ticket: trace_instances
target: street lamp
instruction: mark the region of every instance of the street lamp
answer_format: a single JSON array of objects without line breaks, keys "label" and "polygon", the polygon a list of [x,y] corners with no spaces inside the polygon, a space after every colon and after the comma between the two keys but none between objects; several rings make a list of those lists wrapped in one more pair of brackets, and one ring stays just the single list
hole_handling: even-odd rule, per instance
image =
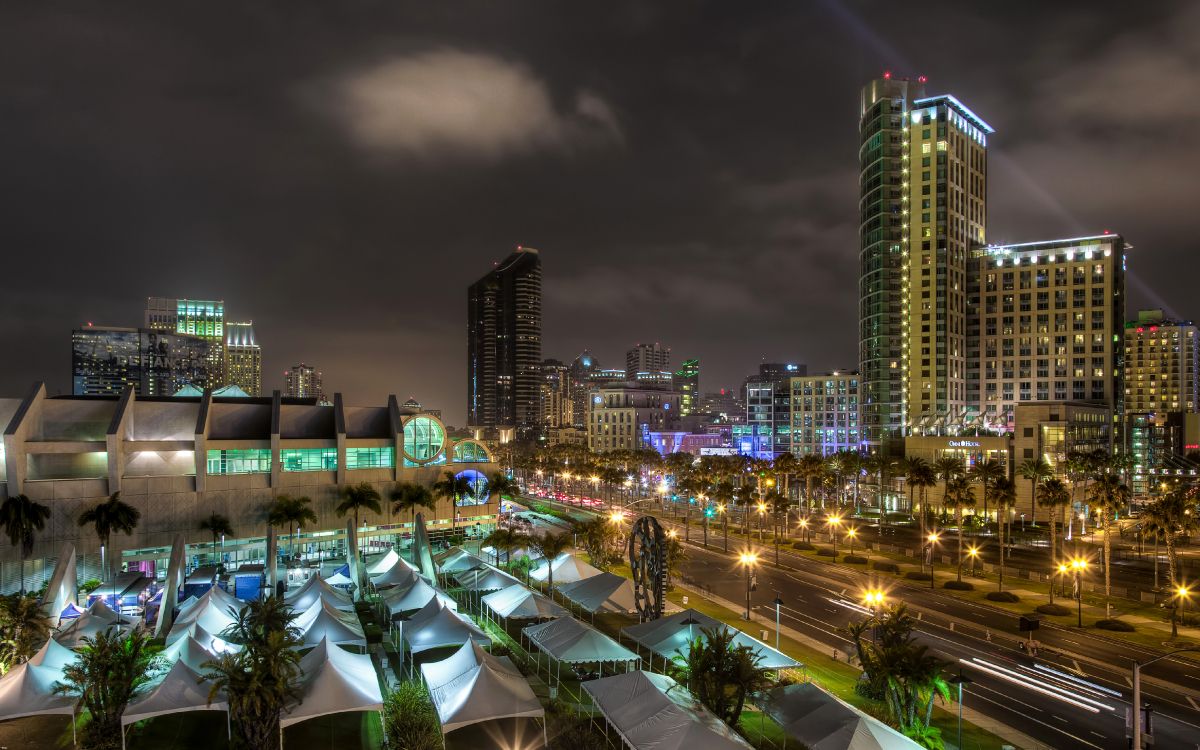
[{"label": "street lamp", "polygon": [[722,503],[717,506],[717,513],[721,514],[722,520],[723,548],[724,553],[728,553],[728,515],[725,503]]},{"label": "street lamp", "polygon": [[[864,594],[864,602],[868,609],[872,618],[875,618],[884,605],[885,595],[881,589],[869,589]],[[877,639],[877,629],[878,625],[876,621],[872,627],[872,639],[874,643]]]},{"label": "street lamp", "polygon": [[829,536],[834,548],[835,557],[837,552],[837,541],[835,531],[836,527],[841,523],[841,518],[836,515],[831,515],[826,523],[830,526]]},{"label": "street lamp", "polygon": [[948,682],[952,685],[956,685],[958,689],[958,737],[956,746],[962,748],[962,724],[963,702],[963,691],[965,686],[974,682],[970,678],[966,676],[960,668],[957,676],[952,677]]},{"label": "street lamp", "polygon": [[[1065,585],[1066,577],[1070,570],[1070,567],[1064,563],[1059,563],[1057,566],[1057,571],[1060,577],[1060,584],[1063,589],[1063,593],[1065,596]],[[1050,603],[1053,604],[1054,594],[1054,584],[1051,580],[1050,591]]]},{"label": "street lamp", "polygon": [[799,525],[803,530],[806,543],[810,542],[809,527],[809,522],[807,517],[803,517],[799,519]]},{"label": "street lamp", "polygon": [[850,556],[854,556],[854,542],[856,538],[857,532],[856,528],[852,526],[848,526],[846,535],[849,540]]},{"label": "street lamp", "polygon": [[1145,707],[1141,707],[1141,669],[1153,663],[1173,656],[1180,653],[1200,651],[1200,647],[1194,646],[1188,646],[1158,656],[1145,662],[1134,662],[1132,670],[1132,738],[1131,747],[1137,750],[1142,750],[1142,736],[1144,732],[1142,710],[1149,710],[1149,703]]},{"label": "street lamp", "polygon": [[940,536],[936,531],[929,533],[928,538],[929,553],[928,551],[930,570],[930,586],[931,590],[935,588],[934,563],[934,555],[935,547],[939,540]]},{"label": "street lamp", "polygon": [[777,591],[777,595],[774,601],[776,612],[776,631],[775,647],[778,652],[780,646],[780,625],[781,609],[783,602]]},{"label": "street lamp", "polygon": [[762,542],[763,530],[763,521],[767,508],[766,504],[760,501],[756,507],[759,517],[759,541]]},{"label": "street lamp", "polygon": [[1179,585],[1175,592],[1175,605],[1172,609],[1172,639],[1178,638],[1178,629],[1177,620],[1181,620],[1185,619],[1187,601],[1190,596],[1190,587],[1183,585]]},{"label": "street lamp", "polygon": [[746,572],[746,608],[745,617],[748,622],[751,618],[752,569],[757,563],[758,558],[757,554],[751,551],[741,552],[739,558],[740,564],[742,564]]},{"label": "street lamp", "polygon": [[1077,602],[1077,626],[1082,628],[1082,591],[1080,577],[1088,566],[1087,560],[1076,557],[1071,562],[1071,567],[1074,573],[1074,591]]},{"label": "street lamp", "polygon": [[[967,548],[967,554],[971,560],[971,572],[974,576],[976,567],[975,565],[980,553],[980,547],[973,545]],[[960,570],[962,566],[963,561],[960,561]]]}]

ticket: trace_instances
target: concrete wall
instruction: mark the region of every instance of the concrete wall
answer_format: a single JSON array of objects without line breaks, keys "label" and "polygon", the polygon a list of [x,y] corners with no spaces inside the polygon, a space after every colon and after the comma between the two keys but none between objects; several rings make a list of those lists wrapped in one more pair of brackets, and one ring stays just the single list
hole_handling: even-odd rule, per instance
[{"label": "concrete wall", "polygon": [[280,406],[280,436],[284,439],[325,438],[334,438],[336,433],[334,422],[334,411],[332,407],[321,407],[285,405]]},{"label": "concrete wall", "polygon": [[236,404],[213,402],[209,415],[210,432],[208,437],[213,440],[230,439],[236,440],[249,439],[269,440],[271,429],[271,404],[252,403]]},{"label": "concrete wall", "polygon": [[389,416],[386,408],[365,407],[345,407],[344,410],[347,438],[385,438],[390,437],[390,425]]},{"label": "concrete wall", "polygon": [[199,402],[193,401],[176,403],[162,402],[144,402],[135,400],[133,404],[133,413],[127,423],[125,439],[161,441],[168,440],[193,440],[199,407]]},{"label": "concrete wall", "polygon": [[31,426],[28,439],[32,441],[76,440],[104,440],[108,427],[117,405],[116,400],[98,399],[62,400],[45,399]]},{"label": "concrete wall", "polygon": [[148,450],[144,451],[126,452],[125,479],[132,477],[165,476],[181,476],[194,475],[196,470],[193,450]]}]

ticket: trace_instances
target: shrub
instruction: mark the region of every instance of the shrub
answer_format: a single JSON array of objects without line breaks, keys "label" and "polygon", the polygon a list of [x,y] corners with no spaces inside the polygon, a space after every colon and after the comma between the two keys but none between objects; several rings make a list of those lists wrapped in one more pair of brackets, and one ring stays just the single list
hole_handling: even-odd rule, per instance
[{"label": "shrub", "polygon": [[1005,591],[993,591],[986,594],[985,598],[991,601],[1010,603],[1015,603],[1019,601],[1019,597],[1011,592]]},{"label": "shrub", "polygon": [[818,556],[836,558],[838,554],[831,548],[819,548],[816,552]]},{"label": "shrub", "polygon": [[102,581],[97,578],[90,578],[79,584],[78,588],[80,593],[87,594],[85,593],[90,593],[101,585]]},{"label": "shrub", "polygon": [[1095,622],[1096,627],[1102,629],[1117,632],[1135,632],[1134,626],[1124,621],[1113,619],[1102,619]]},{"label": "shrub", "polygon": [[1039,606],[1036,608],[1036,612],[1047,615],[1061,616],[1071,614],[1071,610],[1067,607],[1057,604],[1051,604],[1047,603]]},{"label": "shrub", "polygon": [[382,629],[377,624],[371,623],[364,624],[364,634],[366,639],[369,644],[380,643],[382,642]]},{"label": "shrub", "polygon": [[897,564],[889,562],[874,562],[871,567],[878,571],[895,574],[899,573],[899,567]]},{"label": "shrub", "polygon": [[905,574],[906,579],[918,581],[928,581],[933,577],[928,573],[921,571],[910,571]]},{"label": "shrub", "polygon": [[944,583],[943,588],[950,590],[971,591],[975,588],[972,583],[964,581],[951,580]]},{"label": "shrub", "polygon": [[431,700],[423,684],[417,681],[403,683],[386,697],[384,703],[384,729],[389,747],[411,750],[442,750],[442,737],[437,717]]},{"label": "shrub", "polygon": [[798,541],[793,543],[793,548],[799,550],[807,551],[811,551],[815,549],[814,545],[808,542],[802,541]]},{"label": "shrub", "polygon": [[857,555],[847,555],[842,558],[842,563],[853,564],[866,564],[869,560],[865,557]]}]

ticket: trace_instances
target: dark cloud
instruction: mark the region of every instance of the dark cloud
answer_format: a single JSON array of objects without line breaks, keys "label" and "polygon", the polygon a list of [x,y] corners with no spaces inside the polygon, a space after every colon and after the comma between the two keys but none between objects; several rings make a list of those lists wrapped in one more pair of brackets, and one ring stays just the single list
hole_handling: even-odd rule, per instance
[{"label": "dark cloud", "polygon": [[352,402],[378,401],[386,394],[415,395],[461,423],[465,393],[465,287],[517,243],[542,249],[546,279],[545,355],[569,359],[586,346],[611,363],[634,341],[661,340],[679,357],[701,356],[706,389],[734,384],[762,358],[800,358],[816,369],[852,365],[857,346],[857,100],[860,84],[884,70],[929,76],[933,92],[952,92],[992,123],[989,238],[1013,242],[1112,229],[1133,241],[1131,304],[1163,304],[1187,316],[1194,210],[1200,159],[1193,131],[1200,118],[1200,13],[1192,3],[914,4],[826,0],[818,3],[492,2],[416,3],[10,3],[0,8],[0,208],[6,285],[0,300],[0,337],[10,354],[0,375],[0,394],[18,394],[35,378],[62,392],[69,387],[68,330],[81,322],[136,324],[145,295],[222,296],[234,318],[254,318],[265,346],[269,388],[292,361],[309,360]]}]

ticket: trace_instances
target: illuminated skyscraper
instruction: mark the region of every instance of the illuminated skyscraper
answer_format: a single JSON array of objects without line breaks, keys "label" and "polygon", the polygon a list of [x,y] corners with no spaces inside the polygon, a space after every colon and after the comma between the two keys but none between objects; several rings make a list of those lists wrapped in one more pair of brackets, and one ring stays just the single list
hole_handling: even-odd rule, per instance
[{"label": "illuminated skyscraper", "polygon": [[209,379],[209,342],[198,337],[146,329],[89,326],[72,331],[72,395],[119,395],[127,385],[132,385],[139,396],[171,396],[185,386],[202,387]]},{"label": "illuminated skyscraper", "polygon": [[262,366],[262,351],[256,340],[252,322],[228,322],[225,326],[225,385],[237,385],[249,396],[261,396]]},{"label": "illuminated skyscraper", "polygon": [[195,300],[171,298],[151,297],[146,300],[145,323],[146,328],[196,336],[210,342],[208,374],[210,378],[206,386],[216,389],[227,383],[223,382],[225,374],[224,352],[225,338],[225,319],[224,302],[220,300]]},{"label": "illuminated skyscraper", "polygon": [[292,366],[286,374],[285,396],[296,398],[315,398],[320,404],[327,401],[323,388],[323,382],[322,373],[313,367],[306,364],[301,363]]},{"label": "illuminated skyscraper", "polygon": [[679,370],[674,373],[673,389],[680,394],[680,416],[688,416],[698,411],[700,368],[699,359],[694,358],[683,361]]},{"label": "illuminated skyscraper", "polygon": [[526,436],[539,425],[541,414],[541,266],[538,250],[519,247],[468,289],[468,423],[472,428],[510,430],[515,429],[520,436]]}]

